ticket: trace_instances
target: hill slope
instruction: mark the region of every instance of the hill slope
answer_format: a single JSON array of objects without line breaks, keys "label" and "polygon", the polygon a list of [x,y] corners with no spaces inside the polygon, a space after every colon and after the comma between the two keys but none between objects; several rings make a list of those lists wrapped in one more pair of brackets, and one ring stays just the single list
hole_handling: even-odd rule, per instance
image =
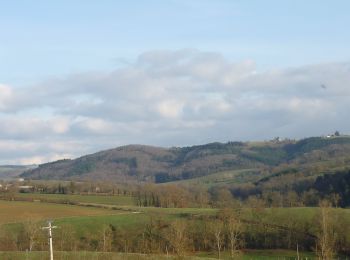
[{"label": "hill slope", "polygon": [[0,180],[7,180],[12,179],[17,177],[25,171],[37,167],[34,165],[27,165],[29,166],[23,165],[25,166],[17,165],[1,165],[0,168]]},{"label": "hill slope", "polygon": [[293,172],[303,171],[317,167],[319,172],[350,166],[350,137],[322,138],[318,136],[297,141],[246,143],[239,142],[217,143],[179,148],[165,148],[137,145],[129,145],[84,156],[74,160],[67,159],[40,165],[36,168],[28,170],[20,176],[30,179],[88,180],[123,181],[142,181],[159,183],[197,178],[228,170],[257,169],[261,172],[265,172],[258,181],[262,183],[266,183],[279,176]]}]

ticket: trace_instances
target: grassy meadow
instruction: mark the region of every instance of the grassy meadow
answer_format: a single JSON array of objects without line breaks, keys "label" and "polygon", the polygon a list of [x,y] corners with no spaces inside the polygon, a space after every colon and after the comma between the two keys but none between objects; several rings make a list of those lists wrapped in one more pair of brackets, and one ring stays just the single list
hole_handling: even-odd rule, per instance
[{"label": "grassy meadow", "polygon": [[63,202],[68,201],[66,202],[81,203],[89,203],[102,204],[119,206],[134,205],[134,198],[130,196],[118,195],[114,196],[108,195],[89,195],[67,194],[56,194],[24,193],[17,193],[15,196],[19,198],[28,199],[39,200],[43,200],[51,202]]},{"label": "grassy meadow", "polygon": [[48,203],[34,202],[12,201],[0,201],[0,224],[15,223],[23,221],[31,220],[36,221],[50,219],[59,219],[68,217],[73,218],[81,217],[100,216],[113,215],[123,213],[122,211],[113,210],[101,208],[76,206],[74,205],[58,204]]},{"label": "grassy meadow", "polygon": [[[154,260],[177,259],[217,259],[216,253],[209,254],[207,253],[195,254],[179,258],[179,257],[171,255],[139,254],[127,253],[129,254],[121,253],[115,253],[93,252],[84,251],[76,252],[66,252],[56,251],[54,255],[55,259],[60,260],[127,260],[150,259]],[[235,259],[242,260],[266,260],[270,259],[275,260],[292,260],[296,259],[296,252],[288,250],[244,250],[241,254],[236,256]],[[49,256],[48,252],[0,252],[0,259],[5,260],[46,260]],[[306,252],[300,252],[299,255],[301,260],[308,260],[317,259],[314,253]],[[221,259],[233,259],[227,254],[223,254]]]},{"label": "grassy meadow", "polygon": [[[136,254],[128,253],[130,254],[118,253],[114,253],[92,252],[85,251],[79,252],[63,252],[57,251],[54,255],[55,259],[60,260],[121,260],[129,260],[148,259],[152,260],[175,259],[179,259],[175,256],[153,255]],[[49,258],[49,254],[46,252],[0,252],[0,259],[3,260],[46,260]],[[204,259],[201,257],[189,256],[183,259]]]},{"label": "grassy meadow", "polygon": [[204,185],[209,187],[217,185],[228,184],[234,183],[238,184],[255,181],[261,178],[261,173],[256,169],[244,169],[242,170],[236,170],[222,171],[206,176],[199,177],[191,179],[182,180],[165,183],[160,185],[178,184],[193,185]]},{"label": "grassy meadow", "polygon": [[[19,231],[20,222],[39,221],[39,225],[44,225],[48,219],[52,219],[55,225],[63,228],[69,226],[72,230],[72,234],[78,238],[89,236],[89,234],[99,234],[104,227],[112,226],[121,232],[141,232],[151,220],[163,219],[161,221],[188,220],[195,221],[205,217],[210,217],[217,213],[219,209],[207,208],[171,208],[137,207],[131,197],[123,196],[73,195],[62,195],[28,194],[16,194],[16,196],[27,199],[32,197],[33,201],[6,201],[0,200],[0,229]],[[319,208],[301,207],[299,208],[273,208],[259,209],[241,208],[240,213],[241,219],[246,222],[248,228],[259,223],[283,227],[292,226],[296,223],[302,223],[306,226],[311,226],[319,213]],[[165,259],[165,256],[149,256],[134,254],[101,253],[97,252],[56,252],[56,259],[153,259]],[[295,251],[291,250],[244,250],[237,259],[295,259]],[[47,259],[47,252],[0,252],[0,259]],[[350,209],[334,209],[340,217],[342,225],[350,226]],[[211,252],[197,253],[187,259],[200,258],[216,258],[215,250]],[[67,198],[75,202],[92,204],[90,206],[62,204]],[[301,256],[311,260],[315,253],[301,252]],[[223,252],[222,259],[229,259],[229,252]],[[49,199],[56,203],[40,202],[41,198]],[[310,228],[306,232],[315,233],[314,229]],[[55,229],[54,236],[56,232],[61,232]],[[98,207],[99,203],[104,207]]]}]

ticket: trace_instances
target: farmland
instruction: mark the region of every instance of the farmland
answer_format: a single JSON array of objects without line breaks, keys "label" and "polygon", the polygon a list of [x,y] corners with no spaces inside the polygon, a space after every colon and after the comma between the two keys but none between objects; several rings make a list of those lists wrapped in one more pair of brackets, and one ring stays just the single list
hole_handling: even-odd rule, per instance
[{"label": "farmland", "polygon": [[[156,255],[136,254],[114,253],[92,252],[84,251],[82,252],[56,252],[55,255],[56,259],[63,260],[68,260],[72,259],[77,260],[129,260],[150,259],[154,260],[175,259],[180,259],[176,256]],[[269,259],[276,260],[282,259],[286,260],[290,260],[295,259],[295,252],[286,250],[247,250],[235,259],[248,260],[265,260]],[[48,252],[0,252],[0,256],[2,260],[46,260],[48,257]],[[206,254],[199,254],[184,257],[181,259],[216,259],[216,255]],[[299,256],[303,259],[316,259],[314,254],[310,253],[301,252]],[[223,258],[226,259],[230,259],[229,255],[224,255]]]},{"label": "farmland", "polygon": [[120,196],[97,195],[90,195],[68,194],[46,194],[34,193],[36,194],[30,193],[17,193],[14,197],[18,198],[38,200],[42,200],[50,202],[58,202],[58,203],[62,202],[85,203],[92,203],[99,204],[112,205],[119,206],[134,205],[134,198],[130,196],[126,196],[118,195]]},{"label": "farmland", "polygon": [[350,86],[350,36],[348,32],[350,1],[203,1],[199,0],[145,1],[2,1],[0,20],[0,156],[0,260],[26,260],[201,259],[350,260]]},{"label": "farmland", "polygon": [[[153,232],[161,232],[158,234],[165,237],[171,224],[177,221],[186,221],[189,232],[195,236],[201,227],[203,221],[210,221],[221,211],[219,209],[207,208],[172,208],[136,207],[130,199],[130,205],[126,205],[125,198],[119,197],[118,201],[124,201],[123,205],[115,206],[117,199],[113,202],[108,200],[109,196],[85,195],[62,195],[56,194],[48,196],[56,203],[39,202],[38,200],[45,194],[15,194],[24,199],[35,198],[36,202],[24,201],[0,201],[0,238],[2,231],[6,234],[20,232],[29,221],[37,222],[38,226],[43,225],[47,219],[52,219],[59,229],[54,231],[58,259],[139,259],[141,255],[131,249],[148,233],[147,229],[152,228]],[[265,234],[273,237],[284,237],[286,234],[282,227],[292,227],[296,233],[295,237],[301,239],[304,233],[316,234],[314,223],[319,214],[319,208],[273,208],[259,209],[243,208],[239,210],[241,219],[245,224],[245,230],[254,233],[259,236],[260,226],[265,228]],[[293,259],[295,255],[295,250],[255,250],[247,249],[240,252],[240,259],[277,259],[281,257]],[[115,250],[122,253],[110,253],[104,252],[99,241],[106,229],[117,234]],[[47,253],[41,252],[31,252],[26,254],[19,252],[1,252],[1,259],[21,259],[25,256],[29,259],[45,259]],[[344,209],[334,209],[344,232],[350,224],[350,210]],[[205,250],[198,252],[188,252],[187,256],[205,258],[217,258],[214,248],[209,251]],[[94,206],[88,206],[60,204],[68,196],[77,202],[90,203]],[[37,250],[46,250],[45,235],[42,231],[37,243]],[[150,259],[161,259],[165,258],[162,251],[157,249]],[[65,244],[64,235],[67,231],[70,235],[71,247]],[[309,260],[315,254],[311,252],[305,253],[301,248],[300,256],[307,256]],[[142,258],[147,258],[151,252],[141,248],[139,252],[142,252]],[[229,252],[224,251],[221,258],[229,258]],[[133,254],[124,254],[129,251]],[[267,241],[263,243],[271,243]]]},{"label": "farmland", "polygon": [[[100,207],[96,201],[98,196],[90,195],[89,199],[85,197],[84,202],[91,203],[96,206],[81,206],[56,203],[15,201],[4,201],[0,200],[0,224],[15,223],[28,220],[43,220],[52,219],[59,223],[72,223],[78,228],[83,225],[85,229],[90,228],[96,228],[100,225],[107,224],[111,224],[119,226],[132,226],[138,223],[143,223],[147,221],[149,217],[163,217],[167,219],[171,219],[191,217],[201,215],[213,215],[219,210],[211,208],[167,208],[145,207],[137,207],[132,204],[114,208],[111,202],[102,204],[111,207]],[[265,223],[271,223],[283,225],[290,218],[307,222],[312,222],[317,215],[319,208],[297,207],[299,208],[269,208],[256,211],[249,208],[243,208],[240,210],[242,218],[252,221],[259,220]],[[350,210],[346,209],[336,209],[336,211],[350,223]],[[65,197],[68,195],[60,195],[56,194],[52,196],[59,201],[61,197]],[[42,197],[34,193],[33,198]],[[32,194],[25,194],[26,199]],[[77,196],[77,198],[86,196]]]},{"label": "farmland", "polygon": [[10,201],[0,201],[0,224],[3,224],[15,222],[19,222],[29,220],[34,220],[36,221],[50,219],[58,219],[68,217],[93,216],[99,216],[115,214],[121,213],[119,211],[104,209],[89,207],[82,207],[70,205],[56,204],[48,203],[32,202]]}]

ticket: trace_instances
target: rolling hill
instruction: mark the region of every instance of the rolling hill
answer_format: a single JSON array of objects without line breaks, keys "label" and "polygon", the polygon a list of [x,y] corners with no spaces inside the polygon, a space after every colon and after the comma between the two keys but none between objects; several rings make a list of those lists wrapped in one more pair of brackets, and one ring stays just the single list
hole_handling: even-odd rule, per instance
[{"label": "rolling hill", "polygon": [[12,179],[17,177],[25,171],[37,167],[34,165],[22,166],[16,165],[1,165],[0,168],[0,180],[7,180]]},{"label": "rolling hill", "polygon": [[129,145],[84,156],[73,160],[67,159],[43,164],[36,168],[25,171],[21,176],[28,179],[82,180],[94,180],[123,182],[132,181],[162,183],[195,179],[223,172],[250,169],[254,169],[254,178],[250,177],[249,181],[259,185],[267,185],[282,176],[300,176],[299,180],[311,177],[315,178],[324,173],[334,172],[340,169],[344,169],[350,166],[350,137],[345,136],[327,138],[321,137],[314,137],[296,141],[291,140],[258,142],[244,142],[212,143],[198,146],[165,148],[139,145]]}]

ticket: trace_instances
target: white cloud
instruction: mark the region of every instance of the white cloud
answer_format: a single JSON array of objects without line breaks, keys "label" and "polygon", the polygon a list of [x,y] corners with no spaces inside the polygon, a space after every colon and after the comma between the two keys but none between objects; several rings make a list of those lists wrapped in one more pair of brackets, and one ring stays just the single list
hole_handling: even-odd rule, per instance
[{"label": "white cloud", "polygon": [[92,134],[108,134],[112,132],[113,131],[113,127],[112,123],[108,122],[105,120],[97,118],[81,118],[77,123],[78,124],[82,132],[88,132]]},{"label": "white cloud", "polygon": [[[68,156],[75,156],[122,144],[139,143],[168,146],[177,145],[188,145],[213,141],[264,139],[276,136],[297,137],[327,133],[336,129],[345,132],[350,132],[350,125],[346,117],[350,107],[350,63],[341,63],[319,64],[295,68],[281,68],[265,71],[258,71],[253,60],[245,60],[238,62],[231,62],[218,53],[201,52],[193,49],[186,49],[177,51],[154,51],[141,54],[136,62],[109,72],[96,72],[82,73],[59,78],[54,78],[33,86],[17,88],[6,85],[0,85],[0,152],[3,156],[2,162],[38,162]],[[6,150],[11,152],[6,155]]]},{"label": "white cloud", "polygon": [[60,117],[56,117],[50,120],[51,126],[53,130],[54,133],[59,134],[64,134],[68,132],[70,127],[70,118],[61,116]]},{"label": "white cloud", "polygon": [[12,90],[9,86],[0,84],[0,111],[2,111],[6,109],[8,105],[9,100],[11,100],[12,96]]},{"label": "white cloud", "polygon": [[161,116],[162,116],[167,119],[175,119],[180,117],[182,112],[183,107],[184,105],[182,101],[174,100],[165,100],[157,103],[157,110]]}]

